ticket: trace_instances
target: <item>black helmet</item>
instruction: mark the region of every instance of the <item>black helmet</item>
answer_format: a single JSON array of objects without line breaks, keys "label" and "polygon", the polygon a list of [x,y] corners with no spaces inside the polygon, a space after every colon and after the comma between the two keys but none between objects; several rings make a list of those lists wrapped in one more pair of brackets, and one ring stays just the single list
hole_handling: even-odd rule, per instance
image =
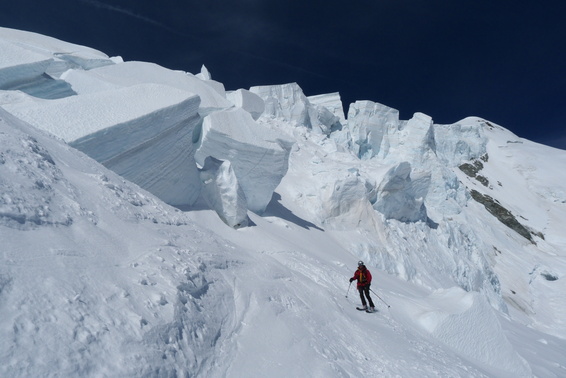
[{"label": "black helmet", "polygon": [[365,265],[363,261],[359,260],[361,261],[358,261],[358,266],[360,267]]}]

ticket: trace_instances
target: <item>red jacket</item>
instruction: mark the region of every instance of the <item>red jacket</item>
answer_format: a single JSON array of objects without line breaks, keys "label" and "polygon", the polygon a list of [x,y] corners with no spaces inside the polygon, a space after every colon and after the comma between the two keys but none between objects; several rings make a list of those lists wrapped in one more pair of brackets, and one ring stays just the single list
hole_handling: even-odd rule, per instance
[{"label": "red jacket", "polygon": [[357,280],[357,288],[363,287],[367,285],[371,284],[372,278],[372,276],[369,270],[364,266],[358,268],[354,274],[354,275],[351,280]]}]

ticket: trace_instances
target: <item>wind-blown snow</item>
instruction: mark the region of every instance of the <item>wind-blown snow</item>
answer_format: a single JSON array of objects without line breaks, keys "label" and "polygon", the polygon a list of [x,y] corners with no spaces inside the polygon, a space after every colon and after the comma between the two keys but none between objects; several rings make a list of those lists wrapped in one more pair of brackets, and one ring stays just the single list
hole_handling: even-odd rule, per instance
[{"label": "wind-blown snow", "polygon": [[[204,67],[197,76],[141,62],[124,62],[94,50],[31,33],[0,28],[0,45],[8,52],[0,61],[0,98],[0,376],[165,376],[484,377],[558,377],[566,375],[565,235],[566,207],[565,152],[529,142],[482,118],[470,117],[449,125],[436,125],[428,115],[417,113],[409,120],[400,120],[397,110],[368,100],[352,104],[345,119],[338,94],[305,96],[298,84],[265,86],[226,92]],[[372,295],[379,311],[373,314],[355,311],[359,293],[348,282],[358,259],[364,260],[374,276]]]}]

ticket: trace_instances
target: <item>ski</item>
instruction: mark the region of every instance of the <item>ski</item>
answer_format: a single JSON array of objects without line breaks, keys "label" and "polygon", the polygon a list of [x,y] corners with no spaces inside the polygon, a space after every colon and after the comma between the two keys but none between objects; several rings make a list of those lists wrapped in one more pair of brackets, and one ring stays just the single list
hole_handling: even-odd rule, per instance
[{"label": "ski", "polygon": [[372,311],[371,309],[367,308],[360,307],[356,307],[357,310],[360,311],[364,311],[368,313],[372,313],[377,312],[379,311],[376,309]]}]

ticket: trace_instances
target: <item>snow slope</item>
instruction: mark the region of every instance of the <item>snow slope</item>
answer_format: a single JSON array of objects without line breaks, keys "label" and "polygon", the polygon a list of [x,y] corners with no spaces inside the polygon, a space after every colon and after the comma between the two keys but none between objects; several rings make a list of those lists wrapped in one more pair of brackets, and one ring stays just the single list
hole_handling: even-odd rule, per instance
[{"label": "snow slope", "polygon": [[[44,69],[61,79],[75,82],[77,93],[60,100],[39,100],[14,90],[10,84],[0,88],[0,330],[0,376],[281,376],[368,377],[372,376],[437,377],[558,377],[566,375],[565,237],[562,231],[566,216],[565,152],[523,140],[501,127],[474,116],[450,125],[436,125],[427,115],[417,114],[409,121],[397,120],[395,110],[370,102],[356,102],[346,120],[339,114],[336,94],[306,97],[297,85],[255,88],[259,98],[269,93],[269,112],[258,118],[225,109],[219,84],[209,93],[206,79],[195,76],[198,100],[208,95],[211,106],[199,107],[199,117],[223,117],[218,131],[226,151],[239,147],[242,153],[228,155],[224,168],[201,170],[191,158],[200,145],[192,130],[182,138],[147,139],[143,148],[150,153],[136,155],[134,172],[143,172],[158,153],[183,157],[184,164],[165,164],[171,177],[189,167],[194,170],[188,183],[197,186],[213,177],[225,198],[208,187],[205,192],[215,211],[206,206],[199,190],[187,190],[200,197],[194,206],[177,209],[118,174],[48,132],[25,117],[34,108],[17,102],[81,103],[76,112],[101,103],[100,92],[113,96],[145,85],[159,88],[165,100],[177,92],[195,114],[193,97],[169,80],[178,74],[147,64],[131,64],[126,82],[94,72],[121,72],[123,62],[75,45],[70,59],[57,61],[66,43],[29,33],[0,29],[0,42],[21,43],[56,63]],[[218,216],[236,211],[242,218],[238,188],[248,177],[229,172],[237,165],[282,176],[261,216],[248,210],[249,227],[233,229]],[[373,274],[372,295],[379,311],[373,314],[355,311],[359,295],[348,283],[358,259],[364,260]],[[252,165],[243,145],[256,137],[258,146],[273,144],[275,136],[285,141],[287,159],[256,158]],[[34,121],[63,129],[67,121],[42,108],[44,116]],[[25,73],[19,55],[14,53],[3,66]],[[163,122],[174,113],[157,106],[154,122]],[[147,110],[151,107],[134,96],[134,109]],[[222,210],[222,200],[236,206],[236,210]],[[180,190],[171,180],[161,190]],[[237,129],[259,130],[247,137]],[[144,71],[153,73],[145,83],[140,76]],[[149,168],[148,181],[160,170]],[[220,148],[214,145],[209,150],[214,156]],[[117,148],[127,143],[116,137]],[[145,133],[154,125],[145,121]],[[278,148],[265,148],[266,156]]]},{"label": "snow slope", "polygon": [[[2,376],[74,375],[164,375],[185,372],[199,376],[317,375],[332,376],[410,375],[419,372],[425,376],[434,376],[439,369],[450,375],[485,375],[498,370],[485,361],[471,362],[454,354],[447,346],[430,339],[420,330],[426,316],[408,311],[424,305],[426,292],[396,278],[378,274],[380,293],[391,302],[391,312],[375,299],[382,312],[370,315],[354,311],[355,293],[344,299],[350,271],[344,263],[356,259],[315,226],[304,227],[278,217],[252,217],[257,226],[236,231],[225,226],[211,213],[183,213],[170,207],[64,144],[2,114],[3,155],[2,174],[2,238],[4,246],[2,269],[2,341]],[[496,315],[484,304],[465,340],[470,341],[478,323],[488,326]],[[438,309],[426,318],[442,322],[447,315],[462,310]],[[474,303],[465,292],[455,292],[447,302],[467,301],[470,308]],[[508,346],[491,358],[512,355],[514,351]],[[506,345],[506,337],[500,329],[492,337]],[[529,372],[521,364],[510,372]],[[221,229],[223,236],[209,230]],[[206,228],[196,224],[200,219]]]}]

